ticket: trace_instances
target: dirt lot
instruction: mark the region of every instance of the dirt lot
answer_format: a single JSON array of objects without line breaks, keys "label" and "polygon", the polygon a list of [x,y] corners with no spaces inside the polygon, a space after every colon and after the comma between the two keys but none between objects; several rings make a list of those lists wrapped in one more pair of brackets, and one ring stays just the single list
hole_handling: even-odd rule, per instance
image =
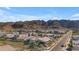
[{"label": "dirt lot", "polygon": [[0,51],[15,51],[17,49],[9,45],[2,45],[4,46],[0,46]]}]

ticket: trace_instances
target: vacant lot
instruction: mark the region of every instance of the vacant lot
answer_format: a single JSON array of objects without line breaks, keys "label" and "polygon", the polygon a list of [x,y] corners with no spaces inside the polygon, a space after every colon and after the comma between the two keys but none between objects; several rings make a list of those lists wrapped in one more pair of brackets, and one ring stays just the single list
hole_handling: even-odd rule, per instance
[{"label": "vacant lot", "polygon": [[24,50],[24,46],[23,41],[13,41],[5,40],[4,38],[0,38],[0,51],[5,51],[3,50],[8,51],[15,51],[16,50],[17,51]]},{"label": "vacant lot", "polygon": [[4,46],[0,46],[0,51],[15,51],[17,49],[12,47],[13,46],[7,45],[2,45]]}]

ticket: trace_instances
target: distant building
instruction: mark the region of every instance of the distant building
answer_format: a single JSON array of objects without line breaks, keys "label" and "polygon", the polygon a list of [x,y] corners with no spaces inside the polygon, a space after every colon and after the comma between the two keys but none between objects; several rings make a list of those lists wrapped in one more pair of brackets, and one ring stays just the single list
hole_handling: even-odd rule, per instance
[{"label": "distant building", "polygon": [[1,37],[5,36],[5,32],[1,32],[0,30],[0,37]]},{"label": "distant building", "polygon": [[52,40],[48,37],[40,37],[39,40],[41,40],[45,42],[50,41],[48,40]]},{"label": "distant building", "polygon": [[17,35],[13,34],[6,34],[6,38],[9,40],[17,40]]},{"label": "distant building", "polygon": [[16,38],[19,39],[23,39],[23,40],[28,37],[28,34],[18,34],[20,35]]}]

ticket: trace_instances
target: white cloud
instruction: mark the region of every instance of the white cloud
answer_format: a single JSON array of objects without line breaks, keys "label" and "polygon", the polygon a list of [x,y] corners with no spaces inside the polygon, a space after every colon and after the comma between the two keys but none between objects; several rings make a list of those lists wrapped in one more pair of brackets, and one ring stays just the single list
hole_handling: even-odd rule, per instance
[{"label": "white cloud", "polygon": [[12,8],[8,7],[4,7],[9,10]]},{"label": "white cloud", "polygon": [[55,20],[60,18],[56,17],[53,17],[54,18],[51,18]]},{"label": "white cloud", "polygon": [[22,21],[35,19],[36,18],[37,20],[37,17],[33,16],[23,15],[15,14],[17,15],[7,12],[9,11],[5,11],[0,9],[0,22],[9,22],[13,21],[13,22],[17,21],[21,21],[22,19]]},{"label": "white cloud", "polygon": [[44,15],[38,16],[26,15],[17,14],[13,14],[8,11],[3,11],[5,10],[0,9],[0,21],[5,22],[9,22],[14,21],[12,22],[19,21],[25,21],[29,20],[27,21],[34,20],[41,20],[39,19],[44,20],[42,19],[46,20],[51,19],[53,18],[51,14]]},{"label": "white cloud", "polygon": [[79,13],[75,14],[70,17],[79,17]]},{"label": "white cloud", "polygon": [[72,20],[79,20],[79,13],[75,13],[77,14],[73,14],[70,18]]}]

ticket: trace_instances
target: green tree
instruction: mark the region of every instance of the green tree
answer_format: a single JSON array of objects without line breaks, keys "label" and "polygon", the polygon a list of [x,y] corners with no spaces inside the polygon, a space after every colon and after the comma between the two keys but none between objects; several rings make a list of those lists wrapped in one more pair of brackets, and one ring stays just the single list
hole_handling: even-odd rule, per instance
[{"label": "green tree", "polygon": [[24,45],[28,46],[28,48],[30,48],[32,50],[37,50],[35,51],[39,50],[43,50],[46,46],[46,43],[40,40],[33,40],[29,39],[25,41],[24,40]]},{"label": "green tree", "polygon": [[68,51],[72,51],[73,45],[72,39],[68,45],[67,51],[68,49]]}]

